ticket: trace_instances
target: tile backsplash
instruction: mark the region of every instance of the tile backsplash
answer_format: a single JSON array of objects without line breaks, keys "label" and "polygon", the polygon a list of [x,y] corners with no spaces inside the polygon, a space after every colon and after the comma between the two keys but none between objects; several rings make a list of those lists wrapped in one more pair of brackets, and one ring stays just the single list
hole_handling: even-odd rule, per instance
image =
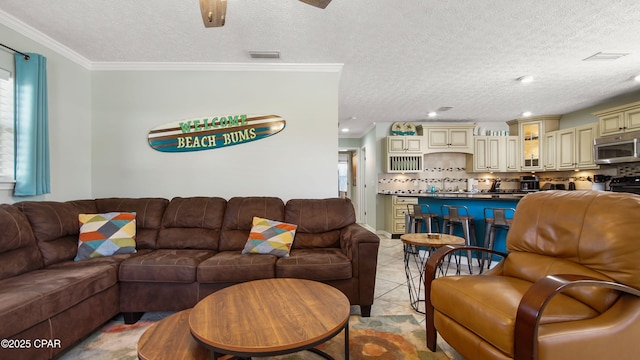
[{"label": "tile backsplash", "polygon": [[[427,193],[433,185],[439,191],[467,191],[469,187],[469,181],[473,180],[472,184],[477,183],[473,188],[482,191],[488,191],[494,179],[500,179],[500,190],[519,190],[519,184],[520,176],[532,174],[530,173],[473,173],[471,169],[467,169],[467,155],[460,153],[437,153],[424,155],[425,170],[421,173],[401,174],[378,174],[378,193],[388,194]],[[582,171],[544,172],[535,173],[539,178],[541,188],[545,183],[564,184],[568,189],[568,183],[573,180],[577,189],[592,189],[591,180],[594,174],[602,174],[614,176],[623,176],[640,175],[640,163],[636,164],[623,164],[616,167],[610,166],[595,170]]]}]

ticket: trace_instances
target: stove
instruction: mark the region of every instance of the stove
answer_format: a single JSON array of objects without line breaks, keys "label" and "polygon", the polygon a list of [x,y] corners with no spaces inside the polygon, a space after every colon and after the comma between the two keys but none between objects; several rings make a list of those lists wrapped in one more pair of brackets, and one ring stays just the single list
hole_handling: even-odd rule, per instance
[{"label": "stove", "polygon": [[610,189],[614,192],[625,192],[637,194],[640,194],[640,176],[626,176],[620,177],[612,178],[609,184]]}]

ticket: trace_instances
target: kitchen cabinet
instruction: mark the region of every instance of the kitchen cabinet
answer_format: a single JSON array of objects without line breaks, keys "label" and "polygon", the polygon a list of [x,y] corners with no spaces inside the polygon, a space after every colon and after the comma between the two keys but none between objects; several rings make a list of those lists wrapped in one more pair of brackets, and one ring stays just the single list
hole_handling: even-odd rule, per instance
[{"label": "kitchen cabinet", "polygon": [[545,148],[543,162],[543,169],[546,171],[552,171],[557,169],[557,151],[556,151],[558,131],[552,131],[546,133],[544,137],[545,139],[544,143]]},{"label": "kitchen cabinet", "polygon": [[467,162],[467,167],[472,168],[474,172],[520,172],[519,153],[519,140],[517,136],[474,136],[474,153],[472,157],[473,163]]},{"label": "kitchen cabinet", "polygon": [[473,172],[502,172],[506,171],[506,154],[505,150],[506,144],[506,137],[498,136],[474,136]]},{"label": "kitchen cabinet", "polygon": [[557,146],[557,170],[564,170],[596,169],[600,167],[594,163],[593,152],[593,141],[598,131],[598,122],[577,127],[560,130],[558,131]]},{"label": "kitchen cabinet", "polygon": [[520,171],[520,155],[519,138],[516,136],[507,136],[505,140],[506,153],[505,164],[505,170],[508,172],[516,172]]},{"label": "kitchen cabinet", "polygon": [[424,153],[448,152],[453,152],[473,154],[473,132],[474,124],[443,124],[437,125],[435,124],[431,125],[422,125],[421,128],[425,140]]},{"label": "kitchen cabinet", "polygon": [[541,116],[512,120],[508,122],[510,134],[519,135],[521,154],[521,171],[528,171],[544,170],[543,162],[545,158],[545,138],[544,136],[547,132],[557,130],[559,126],[560,115],[546,115]]},{"label": "kitchen cabinet", "polygon": [[415,173],[423,171],[423,163],[422,140],[420,136],[388,136],[387,139],[386,166],[387,173]]},{"label": "kitchen cabinet", "polygon": [[388,152],[391,153],[422,153],[422,141],[421,137],[417,136],[388,136],[387,139]]},{"label": "kitchen cabinet", "polygon": [[557,132],[557,142],[556,146],[557,152],[557,158],[556,169],[561,170],[573,170],[576,166],[576,143],[575,128],[561,130]]},{"label": "kitchen cabinet", "polygon": [[608,109],[592,114],[599,118],[599,136],[612,135],[632,131],[640,131],[640,102],[636,102]]},{"label": "kitchen cabinet", "polygon": [[419,203],[417,197],[386,196],[385,197],[385,225],[386,231],[392,234],[404,234],[406,225],[405,222],[405,216],[408,212],[408,206]]}]

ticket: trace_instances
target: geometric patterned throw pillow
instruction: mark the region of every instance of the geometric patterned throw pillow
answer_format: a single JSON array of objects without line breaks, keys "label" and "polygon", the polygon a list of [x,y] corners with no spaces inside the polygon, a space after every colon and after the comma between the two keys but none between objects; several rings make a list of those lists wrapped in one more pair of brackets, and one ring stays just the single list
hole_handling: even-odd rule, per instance
[{"label": "geometric patterned throw pillow", "polygon": [[294,240],[297,225],[290,224],[266,219],[258,217],[254,217],[250,234],[247,242],[241,254],[270,254],[279,257],[288,257]]},{"label": "geometric patterned throw pillow", "polygon": [[79,214],[80,232],[79,236],[78,249],[75,261],[84,260],[91,258],[121,254],[136,253],[136,213],[111,212],[102,214]]}]

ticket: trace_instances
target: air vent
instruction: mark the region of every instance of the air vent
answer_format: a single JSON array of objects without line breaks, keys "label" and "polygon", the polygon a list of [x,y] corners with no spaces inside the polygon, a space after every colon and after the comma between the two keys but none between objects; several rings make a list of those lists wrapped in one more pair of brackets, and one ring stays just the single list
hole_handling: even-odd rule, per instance
[{"label": "air vent", "polygon": [[279,59],[280,57],[280,51],[274,51],[276,50],[272,51],[248,51],[249,54],[251,58],[256,59]]},{"label": "air vent", "polygon": [[582,60],[585,61],[610,61],[618,59],[625,56],[629,54],[630,53],[609,53],[599,52]]},{"label": "air vent", "polygon": [[447,106],[443,106],[436,110],[439,112],[444,112],[452,109],[454,107]]}]

